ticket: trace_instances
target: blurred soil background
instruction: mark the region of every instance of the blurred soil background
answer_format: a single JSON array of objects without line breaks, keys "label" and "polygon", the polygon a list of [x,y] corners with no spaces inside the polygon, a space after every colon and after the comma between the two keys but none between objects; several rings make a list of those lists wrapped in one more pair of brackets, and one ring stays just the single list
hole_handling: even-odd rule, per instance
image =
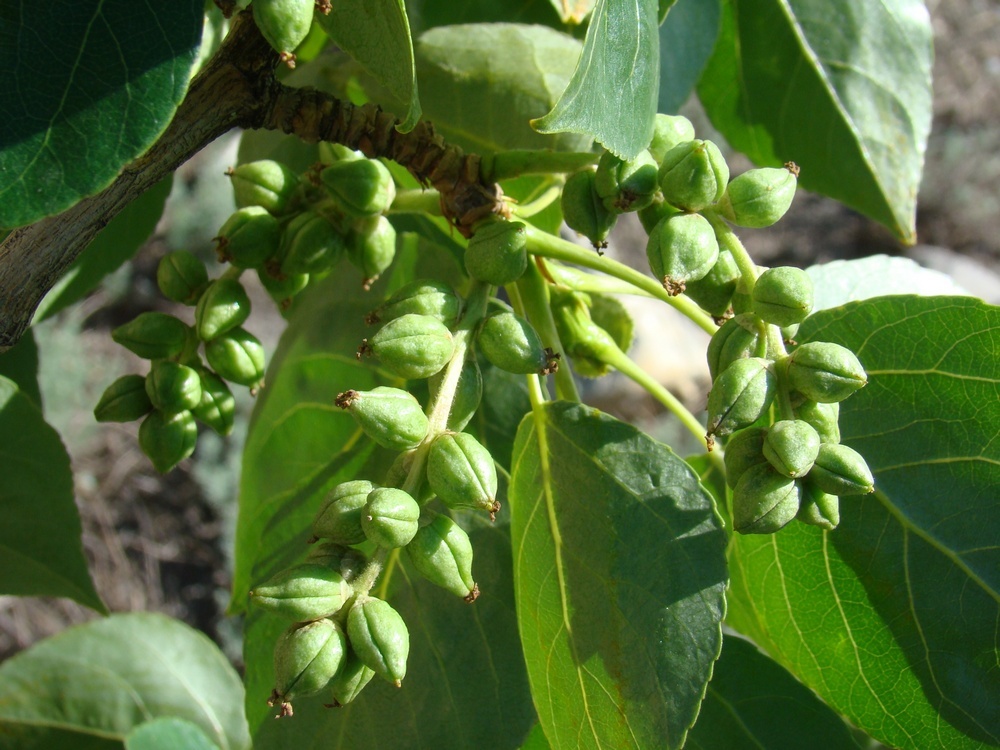
[{"label": "blurred soil background", "polygon": [[[219,140],[177,173],[167,211],[156,232],[134,261],[109,278],[95,295],[35,329],[41,355],[40,377],[46,418],[62,435],[72,458],[85,550],[98,592],[112,611],[153,610],[184,620],[216,640],[238,667],[241,662],[238,620],[226,617],[241,453],[253,398],[238,388],[239,415],[233,435],[225,440],[202,430],[195,455],[166,476],[158,475],[136,445],[137,424],[95,424],[91,411],[106,386],[123,373],[146,373],[145,364],[111,341],[109,330],[150,309],[172,312],[191,322],[191,308],[176,309],[156,290],[155,271],[159,259],[169,251],[186,247],[212,262],[211,238],[233,208],[225,168],[236,161],[237,135]],[[741,234],[760,265],[808,264],[880,254],[906,255],[923,264],[950,273],[961,286],[995,304],[1000,301],[1000,4],[995,0],[929,0],[935,33],[935,113],[918,213],[918,247],[904,248],[882,227],[828,199],[800,192],[791,211],[776,227]],[[634,355],[697,411],[703,408],[708,376],[703,364],[705,340],[659,308],[653,311],[636,308],[638,346]],[[0,598],[0,660],[38,640],[97,615],[67,600]],[[589,386],[590,402],[673,440],[674,430],[650,400],[621,397],[620,383],[608,377]],[[251,291],[255,312],[248,325],[272,354],[284,323],[260,288]],[[619,257],[642,256],[643,240],[626,231],[614,239],[610,252]],[[732,162],[734,175],[750,165]],[[649,345],[653,331],[656,339],[672,346]],[[684,112],[698,120],[698,111]]]}]

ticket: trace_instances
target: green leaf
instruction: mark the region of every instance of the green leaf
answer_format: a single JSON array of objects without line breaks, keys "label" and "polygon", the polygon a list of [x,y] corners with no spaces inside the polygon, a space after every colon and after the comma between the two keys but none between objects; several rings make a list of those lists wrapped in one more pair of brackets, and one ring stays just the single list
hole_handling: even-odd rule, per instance
[{"label": "green leaf", "polygon": [[668,448],[633,428],[583,405],[555,401],[536,409],[523,420],[515,445],[510,503],[518,619],[534,701],[548,741],[553,748],[616,747],[680,747],[696,715],[720,648],[727,576],[724,558],[725,537],[709,497],[690,468]]},{"label": "green leaf", "polygon": [[791,160],[801,166],[801,186],[835,198],[886,225],[908,243],[915,241],[915,206],[931,119],[932,32],[928,12],[921,0],[726,0],[718,44],[699,85],[699,96],[713,123],[733,147],[747,154],[756,164],[776,166]]},{"label": "green leaf", "polygon": [[505,0],[501,3],[494,0],[464,0],[460,3],[437,0],[407,0],[406,5],[412,31],[415,37],[429,28],[461,24],[511,22],[515,23],[545,25],[555,28],[562,28],[562,23],[550,0]]},{"label": "green leaf", "polygon": [[249,737],[242,711],[243,689],[240,679],[218,648],[207,637],[176,620],[155,613],[130,613],[115,615],[72,628],[40,642],[0,665],[0,747],[21,750],[75,750],[93,747],[118,747],[137,725],[161,716],[173,716],[193,722],[222,750],[249,748]]},{"label": "green leaf", "polygon": [[322,736],[324,750],[423,750],[437,747],[451,750],[519,747],[536,721],[521,652],[514,609],[509,532],[502,515],[494,526],[484,519],[467,524],[475,554],[473,573],[482,593],[472,605],[422,579],[403,559],[384,575],[390,576],[387,590],[381,582],[375,591],[401,614],[410,632],[410,649],[406,676],[399,690],[376,676],[355,701],[340,709],[322,708],[329,695],[296,700],[293,720],[274,721],[264,702],[274,684],[270,657],[276,639],[286,624],[254,615],[249,620],[245,644],[248,669],[248,711],[255,726],[254,749],[261,750],[316,746],[317,738]]},{"label": "green leaf", "polygon": [[737,637],[726,637],[697,722],[691,732],[685,747],[694,750],[717,750],[723,748],[757,748],[761,750],[785,750],[791,748],[814,747],[819,740],[822,750],[859,750],[847,726],[835,713],[779,665],[757,650],[751,643]]},{"label": "green leaf", "polygon": [[550,746],[544,734],[541,724],[536,724],[531,731],[525,743],[521,746],[521,750],[550,750]]},{"label": "green leaf", "polygon": [[67,597],[100,612],[106,611],[93,586],[82,551],[80,521],[75,503],[69,457],[56,431],[45,422],[38,404],[22,392],[13,381],[0,376],[0,435],[8,436],[0,443],[0,506],[3,510],[5,521],[0,527],[0,593],[22,596],[56,596]]},{"label": "green leaf", "polygon": [[514,442],[521,420],[531,407],[525,376],[509,373],[493,366],[483,357],[478,357],[483,379],[483,395],[480,407],[467,429],[476,432],[493,457],[495,462],[509,472],[511,468]]},{"label": "green leaf", "polygon": [[416,47],[417,66],[425,115],[447,140],[468,150],[480,153],[519,148],[548,148],[565,151],[589,151],[592,139],[578,135],[546,136],[532,130],[528,120],[542,115],[551,108],[568,84],[580,54],[581,44],[567,35],[546,27],[498,23],[448,26],[430,30],[419,37]]},{"label": "green leaf", "polygon": [[187,89],[189,73],[197,55],[203,20],[204,0],[138,4],[129,0],[103,0],[95,3],[56,0],[52,2],[6,4],[0,19],[0,117],[4,125],[0,139],[0,227],[17,227],[59,212],[108,186],[124,166],[143,153],[164,132]]},{"label": "green leaf", "polygon": [[663,113],[676,113],[689,97],[711,54],[719,32],[721,9],[719,0],[685,0],[670,9],[669,15],[659,28],[660,66],[657,110]]},{"label": "green leaf", "polygon": [[862,453],[875,474],[875,494],[841,499],[841,525],[831,533],[797,523],[770,537],[735,537],[730,548],[732,576],[729,623],[755,640],[838,711],[881,742],[900,748],[963,748],[1000,743],[1000,715],[995,711],[1000,679],[996,666],[1000,612],[1000,554],[995,533],[1000,517],[996,500],[1000,477],[1000,445],[995,437],[1000,419],[998,338],[1000,309],[971,298],[898,296],[872,299],[817,313],[803,324],[797,339],[832,341],[854,349],[869,374],[869,385],[841,404],[841,428],[844,442]]},{"label": "green leaf", "polygon": [[171,191],[172,176],[163,180],[127,206],[87,246],[43,299],[35,313],[34,323],[42,321],[80,299],[93,289],[103,278],[129,260],[153,232],[162,214],[164,205]]},{"label": "green leaf", "polygon": [[400,127],[401,132],[409,132],[421,117],[421,105],[419,101],[412,40],[404,0],[374,3],[369,0],[337,0],[328,14],[317,13],[314,18],[335,43],[365,68],[395,98],[404,103],[407,108],[403,123]]},{"label": "green leaf", "polygon": [[28,398],[41,410],[42,400],[38,379],[39,365],[39,354],[33,330],[29,328],[14,347],[0,355],[0,376],[9,378],[23,394]]},{"label": "green leaf", "polygon": [[570,84],[550,112],[531,124],[541,133],[573,132],[590,135],[607,149],[623,159],[633,159],[648,146],[652,137],[657,104],[659,65],[658,7],[656,0],[599,0],[590,20],[582,54]]},{"label": "green leaf", "polygon": [[125,750],[196,750],[219,750],[218,745],[211,741],[200,727],[189,721],[172,717],[158,719],[139,725],[125,738]]}]

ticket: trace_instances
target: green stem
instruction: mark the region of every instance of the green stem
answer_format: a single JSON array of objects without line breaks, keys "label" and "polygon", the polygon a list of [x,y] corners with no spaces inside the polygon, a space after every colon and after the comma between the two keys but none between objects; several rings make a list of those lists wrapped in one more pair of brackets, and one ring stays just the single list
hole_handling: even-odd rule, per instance
[{"label": "green stem", "polygon": [[572,173],[588,166],[597,164],[601,154],[578,152],[556,152],[548,150],[511,150],[498,153],[494,155],[483,155],[480,167],[480,180],[487,184],[522,175],[535,174]]},{"label": "green stem", "polygon": [[355,595],[360,597],[366,595],[374,586],[379,576],[384,568],[390,552],[390,550],[380,547],[375,552],[363,570],[351,582],[351,586],[355,593]]},{"label": "green stem", "polygon": [[527,247],[530,254],[556,259],[597,270],[629,283],[646,293],[670,305],[690,319],[709,334],[713,334],[718,328],[711,318],[689,299],[682,296],[672,296],[655,280],[623,264],[528,225],[527,232]]},{"label": "green stem", "polygon": [[711,211],[702,212],[712,225],[721,248],[730,251],[740,271],[742,281],[748,295],[752,292],[758,273],[757,268],[745,247],[724,219]]},{"label": "green stem", "polygon": [[239,280],[244,270],[245,269],[231,265],[220,275],[219,280],[226,279]]},{"label": "green stem", "polygon": [[442,215],[440,192],[430,189],[399,190],[388,211],[389,214],[398,213],[425,213],[437,216]]},{"label": "green stem", "polygon": [[561,185],[553,184],[542,192],[539,196],[527,202],[514,207],[512,212],[515,218],[528,218],[542,212],[561,197],[562,189]]}]

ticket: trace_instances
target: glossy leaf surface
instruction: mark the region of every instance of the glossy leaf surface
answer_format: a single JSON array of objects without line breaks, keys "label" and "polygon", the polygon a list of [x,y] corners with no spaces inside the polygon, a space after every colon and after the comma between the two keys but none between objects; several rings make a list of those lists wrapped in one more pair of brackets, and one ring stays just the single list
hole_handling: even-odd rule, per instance
[{"label": "glossy leaf surface", "polygon": [[689,97],[711,55],[719,32],[721,11],[720,0],[685,0],[673,6],[659,30],[660,63],[658,112],[669,114],[675,114]]},{"label": "glossy leaf surface", "polygon": [[218,746],[209,739],[201,728],[189,721],[172,717],[165,717],[142,724],[132,731],[125,740],[125,750],[196,750],[218,750]]}]

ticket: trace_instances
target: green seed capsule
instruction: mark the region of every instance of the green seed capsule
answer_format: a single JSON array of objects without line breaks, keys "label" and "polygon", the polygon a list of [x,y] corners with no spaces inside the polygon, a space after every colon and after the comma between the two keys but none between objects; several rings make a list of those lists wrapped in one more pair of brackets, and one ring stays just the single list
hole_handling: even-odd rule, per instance
[{"label": "green seed capsule", "polygon": [[194,409],[200,404],[202,395],[200,376],[196,370],[169,360],[155,360],[145,380],[146,393],[154,407],[166,415],[170,415]]},{"label": "green seed capsule", "polygon": [[427,479],[433,491],[451,508],[469,507],[487,511],[492,515],[499,511],[499,504],[496,500],[498,481],[495,464],[488,450],[468,433],[443,433],[433,441],[427,459]]},{"label": "green seed capsule", "polygon": [[551,295],[551,306],[554,323],[565,353],[572,358],[574,369],[584,377],[600,377],[610,372],[611,368],[607,363],[617,352],[619,347],[610,334],[593,321],[588,304],[591,298],[587,295],[575,292],[563,292],[553,288]]},{"label": "green seed capsule", "polygon": [[454,354],[455,342],[450,330],[437,319],[427,315],[407,314],[390,321],[362,347],[362,351],[370,351],[378,357],[383,366],[398,376],[408,379],[421,379],[430,377],[441,370],[451,359]]},{"label": "green seed capsule", "polygon": [[751,427],[734,432],[726,443],[724,460],[725,464],[727,485],[731,488],[735,488],[739,480],[748,469],[759,464],[768,463],[762,449],[768,429],[760,427]]},{"label": "green seed capsule", "polygon": [[353,594],[353,590],[338,572],[326,566],[312,563],[300,565],[284,570],[250,591],[251,603],[263,610],[296,622],[316,620],[336,613]]},{"label": "green seed capsule", "polygon": [[368,391],[349,390],[337,396],[336,405],[350,412],[366,435],[378,444],[391,450],[404,451],[416,447],[425,437],[429,427],[426,415],[416,398],[404,390],[381,386]]},{"label": "green seed capsule", "polygon": [[187,343],[189,327],[175,317],[160,312],[146,312],[138,315],[131,321],[113,330],[111,334],[113,340],[144,359],[165,359],[173,357],[181,353]]},{"label": "green seed capsule", "polygon": [[693,141],[695,137],[694,127],[688,118],[678,115],[673,116],[662,114],[657,114],[654,121],[654,134],[648,150],[657,163],[662,163],[665,156],[672,148],[682,143]]},{"label": "green seed capsule", "polygon": [[527,254],[526,250],[527,236],[524,223],[500,220],[487,223],[477,228],[466,249],[464,259],[467,272],[474,279],[499,286],[514,282],[523,274],[527,266]]},{"label": "green seed capsule", "polygon": [[840,496],[862,495],[874,492],[874,479],[870,469],[862,455],[844,444],[823,443],[820,447],[816,460],[808,476],[809,482],[824,492]]},{"label": "green seed capsule", "polygon": [[652,273],[670,294],[675,295],[684,291],[687,282],[699,280],[706,276],[718,260],[719,248],[717,239],[710,223],[698,214],[677,214],[660,221],[649,236],[646,251]]},{"label": "green seed capsule", "polygon": [[483,323],[478,334],[477,342],[480,350],[489,362],[500,369],[517,374],[549,374],[553,358],[542,345],[539,336],[527,321],[509,312],[502,312],[489,315]]},{"label": "green seed capsule", "polygon": [[139,375],[125,375],[113,382],[104,392],[94,410],[95,419],[99,422],[127,422],[136,420],[151,412],[154,407],[145,389],[146,378]]},{"label": "green seed capsule", "polygon": [[251,5],[255,21],[262,34],[274,50],[278,52],[282,60],[292,68],[295,64],[294,51],[305,39],[309,32],[313,19],[314,0],[256,0]]},{"label": "green seed capsule", "polygon": [[715,264],[706,276],[699,280],[688,282],[684,293],[709,314],[718,318],[724,315],[730,307],[741,274],[732,254],[727,250],[721,250]]},{"label": "green seed capsule", "polygon": [[347,629],[352,648],[360,660],[382,678],[399,686],[405,676],[409,645],[409,635],[404,620],[386,601],[370,597],[355,603],[348,616]]},{"label": "green seed capsule", "polygon": [[827,530],[833,530],[839,523],[840,518],[839,507],[839,498],[835,495],[826,493],[816,487],[811,482],[807,481],[802,483],[802,496],[800,509],[796,517],[800,521],[811,525],[815,525]]},{"label": "green seed capsule", "polygon": [[779,220],[788,210],[794,197],[797,183],[798,167],[790,162],[783,168],[769,168],[753,169],[743,173],[731,181],[716,208],[719,214],[737,226],[751,228],[760,228],[770,226]]},{"label": "green seed capsule", "polygon": [[243,329],[238,327],[218,336],[206,344],[205,354],[209,364],[220,376],[226,380],[253,388],[259,387],[263,381],[265,369],[264,349],[258,339]]},{"label": "green seed capsule", "polygon": [[749,468],[740,479],[733,492],[733,518],[735,531],[745,534],[764,534],[775,533],[794,519],[799,510],[801,501],[801,486],[798,481],[781,475],[765,462]]},{"label": "green seed capsule", "polygon": [[290,716],[293,712],[291,702],[294,698],[312,695],[322,690],[337,674],[343,665],[347,646],[344,632],[339,624],[326,618],[302,624],[293,625],[280,636],[276,644],[274,654],[274,668],[276,685],[267,705],[280,704],[280,716]]},{"label": "green seed capsule", "polygon": [[225,382],[213,372],[204,368],[198,369],[201,388],[201,399],[198,405],[192,408],[192,413],[196,418],[218,434],[224,436],[230,434],[234,426],[235,406],[235,399],[231,391]]},{"label": "green seed capsule", "polygon": [[198,301],[195,313],[195,329],[199,338],[204,341],[209,341],[221,334],[243,324],[251,313],[251,303],[243,286],[238,280],[230,278],[221,278],[211,283]]},{"label": "green seed capsule", "polygon": [[[448,418],[447,429],[459,432],[470,422],[478,409],[482,398],[483,388],[483,380],[480,368],[475,356],[468,356],[464,362]],[[445,371],[443,370],[429,380],[431,392],[436,394],[440,387]]]},{"label": "green seed capsule", "polygon": [[339,707],[344,706],[352,702],[375,675],[374,671],[363,663],[349,646],[342,668],[330,682],[329,685],[332,696],[332,707]]},{"label": "green seed capsule", "polygon": [[762,416],[773,400],[776,388],[776,379],[771,362],[761,358],[751,357],[735,361],[716,379],[708,400],[708,435],[723,436],[750,425]]},{"label": "green seed capsule", "polygon": [[236,210],[222,226],[217,237],[217,252],[221,261],[227,261],[240,268],[259,268],[270,258],[277,254],[280,245],[281,227],[277,219],[261,206],[249,206]]},{"label": "green seed capsule", "polygon": [[396,250],[396,230],[385,216],[381,215],[358,221],[348,237],[348,260],[363,273],[363,287],[366,291],[394,261]]},{"label": "green seed capsule", "polygon": [[335,162],[321,172],[320,178],[325,188],[345,213],[356,218],[371,216],[384,213],[392,203],[396,195],[395,185],[389,171],[381,162],[371,159],[350,159]]},{"label": "green seed capsule", "polygon": [[277,278],[263,269],[258,269],[258,276],[262,285],[269,295],[282,310],[288,309],[293,298],[307,287],[310,279],[309,274],[301,274],[287,275],[281,274],[281,278]]},{"label": "green seed capsule", "polygon": [[812,310],[814,294],[812,281],[805,271],[792,267],[776,267],[764,271],[756,281],[751,294],[753,312],[766,322],[780,326],[787,326],[799,323],[805,319]]},{"label": "green seed capsule", "polygon": [[839,414],[840,408],[839,403],[828,403],[824,404],[813,401],[806,401],[794,408],[796,418],[800,419],[810,424],[818,433],[822,443],[840,443]]},{"label": "green seed capsule", "polygon": [[235,202],[238,207],[259,206],[264,208],[273,215],[281,215],[285,213],[300,183],[297,174],[282,163],[272,160],[260,160],[242,164],[229,172],[234,193]]},{"label": "green seed capsule", "polygon": [[774,423],[769,429],[762,449],[768,461],[780,474],[793,478],[804,477],[810,470],[819,453],[820,443],[820,436],[813,427],[803,420],[782,420]]},{"label": "green seed capsule", "polygon": [[615,213],[621,213],[639,210],[649,205],[657,191],[657,175],[658,165],[648,151],[643,151],[633,160],[623,160],[607,151],[600,158],[594,178],[594,189],[608,211]]},{"label": "green seed capsule", "polygon": [[165,473],[193,453],[197,439],[197,427],[194,419],[190,412],[182,412],[169,416],[154,410],[141,422],[138,438],[140,447],[160,473]]},{"label": "green seed capsule", "polygon": [[729,168],[719,148],[711,141],[693,140],[675,146],[663,156],[659,171],[659,183],[665,199],[669,204],[689,212],[696,212],[704,210],[722,198],[729,179]]},{"label": "green seed capsule", "polygon": [[461,298],[449,285],[441,281],[420,279],[405,285],[365,318],[370,325],[380,322],[386,323],[407,314],[416,314],[429,316],[438,320],[450,329],[457,323],[461,310]]},{"label": "green seed capsule", "polygon": [[739,359],[754,356],[758,348],[759,340],[759,331],[755,319],[752,315],[742,314],[727,321],[713,334],[707,349],[707,358],[710,374],[713,381],[734,362]]},{"label": "green seed capsule", "polygon": [[157,270],[157,284],[162,294],[167,298],[186,305],[194,305],[208,283],[207,271],[203,262],[190,252],[179,250],[167,254],[160,260]]},{"label": "green seed capsule", "polygon": [[788,360],[788,377],[793,387],[799,391],[808,399],[823,403],[829,403],[842,401],[867,384],[867,376],[857,357],[847,348],[836,344],[825,342],[812,342],[801,345],[793,351]]},{"label": "green seed capsule", "polygon": [[368,539],[380,547],[390,549],[406,546],[417,532],[420,513],[420,507],[410,494],[400,489],[385,487],[372,490],[362,511],[361,524]]},{"label": "green seed capsule", "polygon": [[411,542],[405,548],[408,558],[418,572],[431,582],[471,602],[477,598],[479,592],[471,571],[473,552],[472,545],[467,533],[447,515],[437,515],[430,524],[421,527]]},{"label": "green seed capsule", "polygon": [[314,274],[324,271],[334,266],[347,252],[346,241],[327,219],[312,211],[306,211],[295,216],[286,227],[281,237],[280,253],[281,257],[281,272],[286,275]]},{"label": "green seed capsule", "polygon": [[618,214],[608,210],[596,192],[594,185],[595,173],[588,169],[573,174],[566,180],[561,197],[561,206],[564,220],[570,228],[590,240],[595,248],[607,247],[607,237],[617,221]]},{"label": "green seed capsule", "polygon": [[314,519],[311,530],[315,536],[329,539],[344,545],[352,545],[361,543],[367,538],[361,524],[362,515],[369,493],[377,487],[368,480],[355,480],[339,484],[327,494]]}]

